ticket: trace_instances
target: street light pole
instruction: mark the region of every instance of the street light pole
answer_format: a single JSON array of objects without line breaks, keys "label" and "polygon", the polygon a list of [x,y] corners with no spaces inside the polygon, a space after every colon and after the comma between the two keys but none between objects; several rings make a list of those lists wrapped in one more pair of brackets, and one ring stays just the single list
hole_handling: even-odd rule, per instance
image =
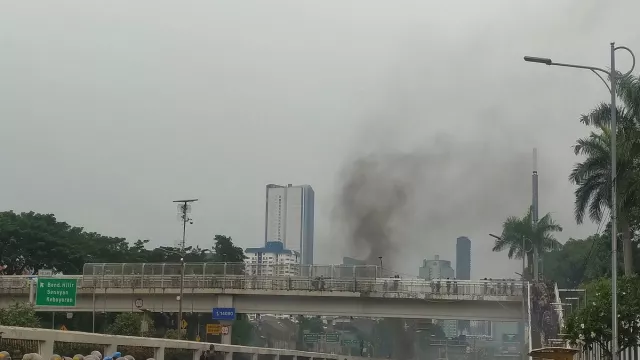
[{"label": "street light pole", "polygon": [[184,288],[185,268],[185,262],[184,258],[185,254],[186,232],[186,226],[187,222],[193,225],[193,221],[188,215],[190,212],[190,203],[198,201],[198,199],[190,199],[186,200],[177,200],[172,202],[176,203],[180,203],[178,206],[179,211],[179,215],[183,223],[183,229],[182,240],[180,244],[180,292],[178,302],[179,302],[178,317],[178,322],[177,326],[179,335],[182,333],[182,323],[183,301]]},{"label": "street light pole", "polygon": [[[526,56],[523,59],[528,62],[540,63],[548,65],[567,67],[590,70],[601,79],[610,92],[611,100],[611,197],[611,221],[612,225],[611,238],[611,246],[612,252],[611,256],[612,276],[611,284],[612,290],[612,347],[611,352],[614,360],[618,357],[617,296],[617,187],[617,125],[616,90],[617,83],[617,79],[626,77],[631,74],[635,66],[635,55],[629,48],[622,46],[616,47],[614,41],[610,45],[610,52],[611,62],[609,71],[596,67],[552,62],[552,59]],[[619,76],[615,67],[615,50],[626,50],[632,57],[632,65],[630,70],[626,74]],[[610,82],[610,87],[599,73],[598,72],[606,74]]]}]

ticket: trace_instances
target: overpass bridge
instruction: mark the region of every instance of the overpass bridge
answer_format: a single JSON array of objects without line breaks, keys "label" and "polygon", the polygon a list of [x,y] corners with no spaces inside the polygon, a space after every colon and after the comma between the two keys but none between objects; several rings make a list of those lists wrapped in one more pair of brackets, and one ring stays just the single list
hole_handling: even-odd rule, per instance
[{"label": "overpass bridge", "polygon": [[[311,266],[288,265],[283,267],[263,265],[201,263],[197,264],[86,264],[83,275],[58,277],[77,280],[77,299],[75,307],[55,306],[37,306],[36,311],[93,312],[127,312],[141,310],[156,312],[177,312],[179,306],[178,295],[183,291],[182,305],[185,312],[210,313],[214,307],[234,308],[239,313],[314,315],[367,317],[458,319],[504,321],[517,321],[521,319],[522,284],[517,281],[474,281],[450,280],[432,281],[386,277],[376,267],[358,266],[315,265]],[[0,276],[0,307],[6,307],[13,301],[33,301],[36,291],[35,280],[25,276]]]}]

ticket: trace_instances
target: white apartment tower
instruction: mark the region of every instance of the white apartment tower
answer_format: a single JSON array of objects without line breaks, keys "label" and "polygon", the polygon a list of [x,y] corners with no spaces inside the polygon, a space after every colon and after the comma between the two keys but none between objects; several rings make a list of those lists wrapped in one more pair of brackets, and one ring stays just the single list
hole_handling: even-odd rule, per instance
[{"label": "white apartment tower", "polygon": [[269,184],[266,187],[265,232],[264,244],[274,241],[282,242],[284,248],[300,253],[300,264],[313,264],[314,226],[314,192],[311,186],[307,185],[294,186],[290,184],[284,186]]}]

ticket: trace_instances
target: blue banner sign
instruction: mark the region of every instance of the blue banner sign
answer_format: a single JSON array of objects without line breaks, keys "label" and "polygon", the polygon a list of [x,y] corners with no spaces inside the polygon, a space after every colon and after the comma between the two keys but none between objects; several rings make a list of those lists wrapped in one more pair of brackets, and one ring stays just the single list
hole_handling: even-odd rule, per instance
[{"label": "blue banner sign", "polygon": [[215,320],[235,320],[236,316],[236,312],[235,308],[213,308],[212,313],[212,319]]}]

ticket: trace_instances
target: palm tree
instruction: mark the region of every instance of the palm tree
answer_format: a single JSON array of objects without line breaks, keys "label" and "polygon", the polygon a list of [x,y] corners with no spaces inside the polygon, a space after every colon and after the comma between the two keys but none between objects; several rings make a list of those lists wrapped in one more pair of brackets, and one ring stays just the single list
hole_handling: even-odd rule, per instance
[{"label": "palm tree", "polygon": [[[604,212],[611,209],[611,130],[607,127],[600,126],[600,132],[593,132],[586,138],[578,139],[574,149],[575,154],[586,157],[583,161],[575,165],[569,177],[570,181],[577,186],[575,193],[575,217],[578,224],[583,223],[586,213],[593,222],[600,223],[606,220]],[[637,140],[628,137],[633,133],[629,131],[619,131],[617,166],[618,206],[618,221],[623,240],[624,268],[626,275],[631,275],[633,271],[633,258],[631,220],[630,215],[637,206],[639,192],[637,174],[639,174],[637,161],[639,153],[635,149]]]},{"label": "palm tree", "polygon": [[532,213],[530,208],[524,217],[510,216],[505,220],[500,238],[496,240],[492,251],[499,252],[508,249],[508,258],[522,259],[524,251],[522,247],[523,243],[523,238],[526,245],[525,250],[531,274],[534,268],[532,269],[534,249],[540,254],[550,251],[560,245],[554,236],[553,233],[562,231],[562,227],[553,220],[550,213],[547,213],[534,224],[532,220]]},{"label": "palm tree", "polygon": [[[619,79],[617,90],[623,106],[617,108],[617,178],[618,222],[623,240],[624,265],[625,275],[633,274],[633,250],[632,245],[631,214],[637,209],[640,196],[640,127],[640,80],[632,75]],[[578,139],[574,149],[576,155],[585,156],[585,160],[575,165],[569,177],[570,181],[577,186],[575,193],[575,216],[578,224],[582,223],[587,212],[592,221],[599,223],[605,220],[604,209],[611,209],[611,132],[610,128],[611,112],[611,104],[602,103],[589,113],[581,116],[580,122],[598,128],[586,138]]]}]

